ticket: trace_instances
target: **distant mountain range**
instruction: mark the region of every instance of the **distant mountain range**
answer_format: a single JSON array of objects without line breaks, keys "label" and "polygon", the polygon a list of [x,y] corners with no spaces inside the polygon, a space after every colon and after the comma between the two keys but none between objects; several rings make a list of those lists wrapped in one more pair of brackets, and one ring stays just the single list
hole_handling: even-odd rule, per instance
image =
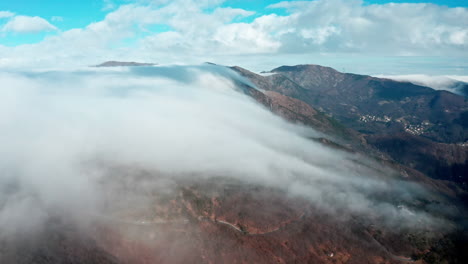
[{"label": "distant mountain range", "polygon": [[150,66],[157,65],[154,63],[147,63],[133,62],[115,61],[106,61],[106,62],[93,66],[96,67],[127,67],[146,66]]}]

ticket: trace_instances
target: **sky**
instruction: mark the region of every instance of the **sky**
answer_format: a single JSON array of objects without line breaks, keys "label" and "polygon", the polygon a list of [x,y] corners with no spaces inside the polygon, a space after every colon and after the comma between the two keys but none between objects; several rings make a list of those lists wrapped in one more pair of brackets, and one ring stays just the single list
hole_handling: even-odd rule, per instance
[{"label": "sky", "polygon": [[0,64],[1,68],[84,66],[96,64],[108,60],[123,60],[144,61],[164,64],[171,63],[201,63],[207,61],[223,64],[244,66],[255,71],[268,70],[284,64],[301,64],[310,63],[331,66],[343,71],[372,74],[435,74],[468,75],[468,0],[313,0],[309,1],[189,0],[31,0],[6,1],[1,0],[0,5]]}]

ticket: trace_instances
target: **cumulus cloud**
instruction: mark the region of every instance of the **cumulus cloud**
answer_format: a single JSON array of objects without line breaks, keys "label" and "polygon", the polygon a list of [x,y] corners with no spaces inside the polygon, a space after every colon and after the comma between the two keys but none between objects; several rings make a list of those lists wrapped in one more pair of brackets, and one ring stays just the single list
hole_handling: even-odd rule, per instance
[{"label": "cumulus cloud", "polygon": [[9,11],[0,11],[0,19],[4,18],[8,18],[14,16],[15,14]]},{"label": "cumulus cloud", "polygon": [[[167,181],[178,185],[184,178],[189,180],[220,178],[235,179],[246,184],[257,184],[279,189],[308,199],[316,207],[332,213],[340,212],[340,218],[353,214],[382,217],[391,224],[422,225],[436,221],[431,212],[413,208],[411,204],[429,194],[420,186],[401,181],[397,173],[358,155],[335,150],[308,139],[319,134],[311,130],[289,124],[262,107],[252,99],[241,93],[233,80],[242,81],[236,74],[224,68],[206,65],[197,67],[167,66],[125,69],[47,72],[17,72],[0,74],[1,87],[0,122],[2,129],[0,156],[0,186],[5,186],[0,195],[0,233],[8,233],[27,219],[30,228],[39,225],[53,212],[61,212],[71,218],[82,219],[99,213],[105,204],[115,203],[123,193],[108,194],[109,183],[114,183],[119,171],[108,168],[127,168],[128,173],[119,172],[131,183],[138,171],[146,171],[152,181],[148,188],[154,188],[151,192],[166,191]],[[166,183],[162,185],[158,181],[162,176]]]},{"label": "cumulus cloud", "polygon": [[53,31],[58,29],[46,20],[40,17],[36,16],[33,17],[29,16],[24,16],[20,15],[14,17],[3,26],[2,30],[7,32],[24,33],[36,33],[46,31]]},{"label": "cumulus cloud", "polygon": [[[291,27],[292,31],[281,36],[283,43],[290,43],[282,47],[286,50],[292,52],[310,51],[314,50],[332,52],[340,51],[372,53],[383,52],[389,54],[409,55],[414,54],[426,54],[435,52],[452,53],[462,52],[467,49],[468,42],[466,26],[468,10],[464,8],[450,8],[429,4],[403,4],[364,5],[363,1],[357,0],[349,1],[337,0],[319,1],[311,1],[283,2],[269,7],[276,8],[286,8],[291,14],[287,26]],[[311,34],[303,34],[304,30],[311,32]]]},{"label": "cumulus cloud", "polygon": [[[14,47],[2,54],[2,58],[10,58],[20,65],[29,59],[22,57],[35,57],[34,63],[28,62],[29,65],[49,65],[66,60],[71,63],[84,64],[96,63],[96,59],[123,59],[136,60],[144,58],[164,63],[173,62],[227,61],[226,57],[235,58],[246,56],[260,56],[264,54],[284,58],[292,54],[298,55],[337,54],[372,55],[464,56],[468,47],[468,10],[464,8],[452,8],[431,4],[380,4],[366,5],[363,1],[327,0],[282,2],[273,4],[266,10],[267,14],[248,20],[255,12],[248,10],[219,6],[225,1],[206,1],[179,0],[175,1],[138,1],[132,4],[122,5],[114,9],[101,21],[92,23],[85,27],[69,30],[36,44]],[[53,26],[43,21],[39,24],[43,29],[54,30]],[[153,26],[165,26],[164,32],[152,32]],[[274,14],[279,9],[286,9],[287,15]],[[132,40],[133,45],[128,45],[128,40]],[[272,67],[282,62],[276,62]]]}]

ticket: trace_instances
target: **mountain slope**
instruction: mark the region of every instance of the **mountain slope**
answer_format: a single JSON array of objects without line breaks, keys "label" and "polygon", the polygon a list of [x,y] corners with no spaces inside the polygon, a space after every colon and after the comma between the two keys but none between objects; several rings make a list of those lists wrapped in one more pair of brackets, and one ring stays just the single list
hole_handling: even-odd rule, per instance
[{"label": "mountain slope", "polygon": [[[233,67],[238,73],[247,78],[261,90],[273,92],[296,99],[330,116],[353,130],[361,132],[371,145],[403,164],[417,169],[433,178],[456,181],[463,187],[467,187],[468,163],[467,159],[468,149],[465,143],[468,139],[468,104],[466,98],[446,91],[437,91],[430,88],[407,83],[361,75],[341,73],[331,68],[314,65],[299,65],[297,66],[284,66],[274,69],[267,75],[258,75],[238,67]],[[432,154],[430,159],[427,153],[429,149],[438,149],[437,153]],[[401,155],[401,151],[411,150],[412,155]],[[434,169],[427,165],[430,160],[432,164],[437,164]],[[445,152],[458,154],[441,156]],[[421,140],[425,142],[426,147],[420,144]],[[405,145],[403,149],[399,147]]]},{"label": "mountain slope", "polygon": [[[450,143],[464,142],[468,140],[468,127],[461,120],[468,110],[468,103],[464,97],[445,91],[437,91],[427,87],[420,86],[405,82],[400,82],[361,75],[342,73],[327,67],[323,67],[315,65],[301,65],[297,66],[285,66],[274,69],[270,72],[284,76],[306,90],[305,94],[294,92],[294,96],[331,114],[346,125],[368,133],[387,133],[395,131],[403,131],[424,136],[436,141]],[[373,120],[369,124],[365,124],[367,120]]]},{"label": "mountain slope", "polygon": [[[203,72],[202,85],[191,87],[197,91],[208,86],[206,93],[187,94],[189,89],[177,94],[185,99],[206,98],[211,88],[227,88],[218,90],[214,101],[206,101],[194,108],[184,108],[191,101],[169,102],[170,108],[155,110],[149,106],[166,103],[169,98],[131,105],[143,111],[127,117],[132,121],[140,115],[148,114],[149,118],[125,128],[145,132],[132,137],[130,133],[109,145],[117,145],[123,140],[124,148],[110,149],[108,160],[92,154],[76,177],[89,174],[100,176],[94,187],[103,201],[90,211],[66,205],[65,214],[51,205],[41,211],[47,216],[43,229],[23,236],[5,236],[0,232],[0,263],[94,263],[98,264],[139,263],[305,263],[331,264],[466,263],[468,248],[466,229],[467,212],[463,179],[443,177],[452,181],[438,180],[441,174],[452,173],[457,176],[464,168],[454,166],[467,160],[461,144],[442,143],[389,126],[388,131],[400,131],[394,136],[379,124],[369,127],[375,132],[356,131],[351,124],[381,123],[381,120],[348,120],[350,128],[339,117],[356,98],[342,98],[337,87],[352,89],[355,85],[339,83],[356,79],[361,87],[360,108],[349,108],[350,115],[366,107],[366,100],[373,100],[378,89],[363,81],[366,77],[346,76],[329,68],[300,66],[298,71],[306,71],[296,76],[278,73],[261,76],[238,67],[231,68],[248,79],[242,78],[223,67],[206,67],[173,69],[153,67],[137,78],[138,83],[128,86],[136,90],[146,78],[144,91],[137,96],[145,100],[157,95],[147,92],[156,87],[154,75],[165,79],[162,88],[172,84],[168,90],[172,91],[188,80],[180,80],[180,73]],[[170,135],[182,130],[187,133],[174,137],[164,137],[164,127],[159,123],[153,131],[148,127],[158,114],[172,121]],[[328,93],[335,105],[314,106],[312,93]],[[446,107],[453,98],[448,94],[437,94],[440,98],[432,103],[437,107]],[[421,86],[412,92],[418,98],[433,92]],[[267,110],[288,120],[319,131],[291,125],[272,115]],[[386,101],[402,111],[407,111],[391,98],[400,96],[390,93]],[[234,131],[234,136],[217,138],[215,133],[221,130]],[[466,121],[455,105],[453,117],[461,124]],[[194,133],[205,143],[195,147],[189,139]],[[233,109],[234,117],[229,116],[229,100],[240,100]],[[200,122],[215,111],[216,120],[209,123]],[[129,141],[138,137],[144,139],[134,149]],[[183,159],[203,157],[205,151],[215,154],[190,162]],[[124,129],[125,121],[117,118],[117,128]],[[5,187],[5,193],[14,192],[14,185]],[[213,81],[220,76],[227,87]],[[267,121],[276,124],[260,130]],[[411,99],[403,88],[396,91]],[[269,118],[256,119],[251,117],[261,114]],[[286,127],[290,133],[275,133]],[[19,220],[28,219],[27,214],[21,213]],[[249,105],[248,111],[241,111],[244,103]],[[129,159],[115,157],[123,154],[130,155]],[[216,158],[226,154],[232,154],[221,160]],[[205,111],[197,112],[200,108],[212,106]],[[113,72],[110,80],[119,80]],[[126,99],[119,92],[118,101]],[[59,163],[45,163],[47,168]],[[95,133],[101,133],[103,127],[99,126]],[[217,162],[230,165],[217,167]],[[330,88],[321,90],[328,83]],[[116,129],[110,133],[122,133]],[[108,113],[99,123],[109,117]]]}]

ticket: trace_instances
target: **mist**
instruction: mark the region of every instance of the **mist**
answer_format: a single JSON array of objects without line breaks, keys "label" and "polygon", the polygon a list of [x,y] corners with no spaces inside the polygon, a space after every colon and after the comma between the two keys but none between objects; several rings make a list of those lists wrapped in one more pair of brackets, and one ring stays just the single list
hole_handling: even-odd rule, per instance
[{"label": "mist", "polygon": [[125,196],[128,201],[138,200],[142,194],[121,194],[114,185],[121,180],[138,184],[138,175],[144,172],[146,180],[141,183],[150,193],[169,193],[183,180],[195,181],[216,180],[222,178],[279,189],[293,196],[303,197],[316,207],[341,217],[354,214],[383,217],[388,225],[439,225],[442,221],[429,210],[419,211],[405,204],[430,195],[421,185],[405,182],[399,173],[356,154],[336,150],[311,140],[321,134],[312,129],[286,122],[243,93],[236,83],[250,83],[226,68],[212,65],[195,66],[164,66],[137,68],[97,69],[44,72],[1,72],[0,126],[1,130],[0,147],[0,233],[30,232],[41,227],[49,216],[58,214],[78,222],[86,222],[103,213],[103,208]]},{"label": "mist", "polygon": [[405,82],[410,82],[417,85],[420,85],[432,88],[436,90],[445,90],[460,95],[467,96],[468,86],[467,82],[468,78],[465,76],[439,76],[435,75],[415,74],[411,74],[407,75],[375,75],[375,77],[384,78]]}]

